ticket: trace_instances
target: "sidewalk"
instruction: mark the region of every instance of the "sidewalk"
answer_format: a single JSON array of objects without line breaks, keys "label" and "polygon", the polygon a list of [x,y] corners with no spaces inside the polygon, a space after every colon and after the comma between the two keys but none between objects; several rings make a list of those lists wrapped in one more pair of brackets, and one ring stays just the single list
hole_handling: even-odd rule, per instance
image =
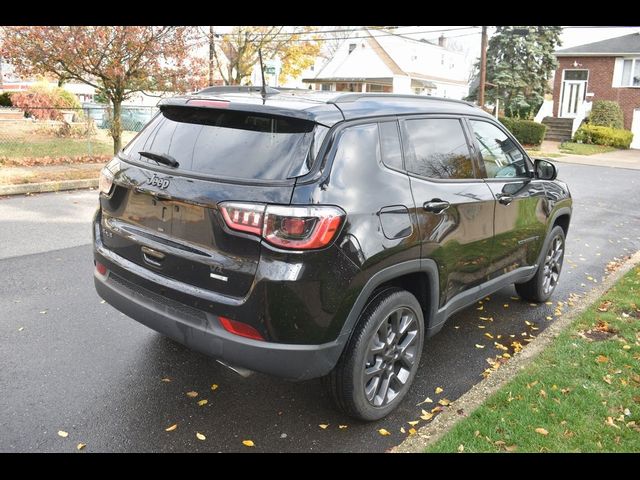
[{"label": "sidewalk", "polygon": [[602,166],[616,168],[622,168],[640,170],[640,150],[632,149],[615,151],[590,155],[578,155],[562,153],[560,150],[560,142],[550,141],[543,141],[539,148],[543,152],[547,154],[551,153],[561,155],[550,159],[554,162],[579,164],[595,166]]},{"label": "sidewalk", "polygon": [[640,170],[640,150],[628,149],[630,150],[618,150],[611,152],[596,154],[588,156],[578,155],[564,155],[553,160],[562,163],[570,163],[587,165],[629,169]]}]

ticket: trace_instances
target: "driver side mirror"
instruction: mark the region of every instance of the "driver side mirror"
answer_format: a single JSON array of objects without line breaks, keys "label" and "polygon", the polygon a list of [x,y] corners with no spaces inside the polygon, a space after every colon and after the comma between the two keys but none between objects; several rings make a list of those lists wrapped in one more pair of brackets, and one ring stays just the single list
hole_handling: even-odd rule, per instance
[{"label": "driver side mirror", "polygon": [[535,159],[534,164],[535,174],[536,178],[543,180],[555,180],[557,177],[558,170],[556,166],[552,163],[546,160],[542,159]]}]

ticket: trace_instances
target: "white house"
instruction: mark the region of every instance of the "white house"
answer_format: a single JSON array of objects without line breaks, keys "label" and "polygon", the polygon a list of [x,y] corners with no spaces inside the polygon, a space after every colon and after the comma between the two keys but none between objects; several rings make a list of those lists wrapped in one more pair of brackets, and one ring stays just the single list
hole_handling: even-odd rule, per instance
[{"label": "white house", "polygon": [[368,38],[347,39],[340,47],[332,59],[314,75],[303,79],[305,83],[312,85],[318,90],[365,92],[382,92],[441,96],[448,98],[461,99],[468,95],[469,87],[467,66],[462,52],[458,52],[447,48],[446,38],[440,37],[437,44],[421,40],[414,40],[384,32],[367,30]]}]

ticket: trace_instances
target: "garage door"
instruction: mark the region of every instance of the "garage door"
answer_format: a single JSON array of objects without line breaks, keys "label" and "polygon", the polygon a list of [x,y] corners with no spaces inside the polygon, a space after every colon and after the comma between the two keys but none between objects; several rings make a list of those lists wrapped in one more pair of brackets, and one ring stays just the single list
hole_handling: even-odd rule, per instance
[{"label": "garage door", "polygon": [[640,109],[635,109],[633,116],[632,127],[633,139],[630,147],[636,149],[640,149]]}]

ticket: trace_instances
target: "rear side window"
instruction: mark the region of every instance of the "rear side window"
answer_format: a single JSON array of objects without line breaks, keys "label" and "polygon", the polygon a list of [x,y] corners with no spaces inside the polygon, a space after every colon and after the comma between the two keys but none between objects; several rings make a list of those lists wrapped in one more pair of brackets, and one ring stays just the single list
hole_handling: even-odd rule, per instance
[{"label": "rear side window", "polygon": [[472,160],[462,126],[458,119],[442,118],[406,120],[405,124],[406,138],[405,151],[408,171],[421,176],[437,179],[468,179],[475,178]]},{"label": "rear side window", "polygon": [[287,117],[246,112],[183,107],[166,107],[124,150],[125,156],[134,160],[155,165],[153,161],[139,155],[140,151],[169,155],[179,162],[178,170],[187,171],[216,177],[255,180],[282,180],[307,173],[314,159],[327,128],[310,121]]}]

